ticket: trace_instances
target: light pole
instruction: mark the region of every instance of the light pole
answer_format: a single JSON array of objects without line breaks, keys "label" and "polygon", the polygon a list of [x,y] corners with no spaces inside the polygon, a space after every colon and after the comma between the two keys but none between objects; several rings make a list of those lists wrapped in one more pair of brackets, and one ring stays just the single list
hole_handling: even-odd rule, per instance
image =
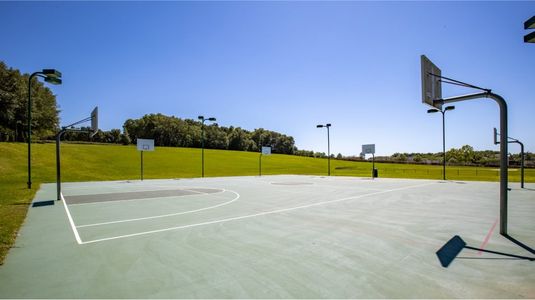
[{"label": "light pole", "polygon": [[43,69],[42,71],[34,72],[29,76],[28,87],[28,108],[27,115],[28,129],[27,127],[28,138],[27,142],[28,146],[28,179],[27,183],[28,189],[31,189],[32,182],[31,179],[31,132],[32,112],[31,89],[32,78],[36,76],[44,78],[45,82],[52,83],[50,84],[58,85],[62,83],[61,77],[62,73],[54,69]]},{"label": "light pole", "polygon": [[446,159],[445,140],[445,112],[450,110],[454,110],[456,106],[448,106],[443,109],[443,110],[434,109],[430,109],[426,112],[431,113],[441,112],[442,113],[443,141],[443,180],[446,180]]},{"label": "light pole", "polygon": [[205,117],[203,116],[198,116],[198,119],[201,120],[202,124],[201,129],[201,137],[202,155],[202,177],[204,177],[204,125],[205,121],[216,121],[216,118],[212,117],[205,119]]},{"label": "light pole", "polygon": [[317,125],[317,128],[327,128],[328,146],[328,176],[330,176],[330,145],[329,128],[332,126],[330,125],[332,124],[328,123],[324,125]]}]

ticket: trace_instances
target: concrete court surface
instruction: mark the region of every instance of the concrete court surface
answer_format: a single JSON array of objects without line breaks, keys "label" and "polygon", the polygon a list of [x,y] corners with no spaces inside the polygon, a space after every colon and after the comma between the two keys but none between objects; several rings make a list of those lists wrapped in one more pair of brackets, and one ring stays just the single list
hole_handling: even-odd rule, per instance
[{"label": "concrete court surface", "polygon": [[[464,249],[447,269],[440,265],[435,252],[454,235],[460,235],[469,246],[524,256],[534,255],[499,234],[499,202],[498,183],[399,179],[303,176],[278,176],[209,178],[161,180],[67,183],[63,185],[64,200],[48,206],[31,207],[15,245],[0,270],[0,297],[5,298],[535,298],[535,262]],[[526,189],[520,189],[518,183],[512,183],[509,195],[509,234],[529,247],[535,248],[535,184],[526,184]],[[43,184],[34,201],[55,199],[55,184]]]}]

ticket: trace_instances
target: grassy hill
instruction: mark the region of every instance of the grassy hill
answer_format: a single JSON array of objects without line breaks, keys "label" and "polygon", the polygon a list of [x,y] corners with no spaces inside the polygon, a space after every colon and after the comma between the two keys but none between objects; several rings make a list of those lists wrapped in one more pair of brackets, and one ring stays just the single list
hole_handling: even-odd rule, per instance
[{"label": "grassy hill", "polygon": [[[56,182],[55,144],[32,144],[32,179],[34,188],[30,191],[26,188],[27,176],[27,145],[22,143],[0,143],[0,229],[0,264],[13,243],[18,229],[23,221],[30,202],[41,183]],[[131,180],[140,179],[140,155],[135,146],[80,144],[64,144],[62,146],[62,181],[67,182],[80,181]],[[144,179],[201,177],[201,149],[157,147],[155,152],[144,152]],[[259,153],[217,150],[205,150],[205,176],[258,176]],[[327,175],[327,159],[322,159],[273,154],[262,158],[262,175],[285,174]],[[441,166],[393,164],[375,164],[381,177],[441,179],[443,174]],[[466,167],[450,167],[447,172],[448,180],[478,180],[495,181],[499,180],[498,169]],[[367,162],[354,162],[331,160],[331,175],[340,176],[370,176],[372,165]],[[535,170],[526,170],[526,182],[535,182]],[[510,170],[510,181],[519,181],[519,170]]]}]

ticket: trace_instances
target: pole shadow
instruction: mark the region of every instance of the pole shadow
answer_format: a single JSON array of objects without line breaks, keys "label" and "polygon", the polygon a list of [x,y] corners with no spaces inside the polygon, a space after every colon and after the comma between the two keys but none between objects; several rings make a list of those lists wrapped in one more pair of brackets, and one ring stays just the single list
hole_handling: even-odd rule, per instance
[{"label": "pole shadow", "polygon": [[31,204],[32,207],[39,207],[53,205],[55,204],[55,200],[45,200],[41,201],[36,201]]},{"label": "pole shadow", "polygon": [[512,242],[516,244],[532,254],[535,254],[535,250],[527,245],[519,241],[508,234],[505,234],[504,237],[508,239]]},{"label": "pole shadow", "polygon": [[493,257],[495,258],[485,257],[460,257],[460,256],[456,258],[458,259],[462,259],[483,260],[522,260],[519,258],[499,258]]},{"label": "pole shadow", "polygon": [[[456,235],[452,238],[443,246],[436,252],[436,254],[441,264],[446,269],[453,261],[461,251],[463,249],[467,249],[489,253],[508,257],[506,259],[519,259],[524,260],[535,261],[535,257],[529,257],[506,253],[497,251],[487,250],[469,246],[468,247],[466,243],[460,236]],[[529,246],[528,248],[532,250]]]}]

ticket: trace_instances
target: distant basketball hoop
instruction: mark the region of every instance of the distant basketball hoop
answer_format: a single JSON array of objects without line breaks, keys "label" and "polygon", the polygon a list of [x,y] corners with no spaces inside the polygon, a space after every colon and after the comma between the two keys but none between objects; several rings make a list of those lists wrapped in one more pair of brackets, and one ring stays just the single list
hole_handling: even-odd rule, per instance
[{"label": "distant basketball hoop", "polygon": [[141,159],[140,157],[141,163],[141,181],[143,181],[144,177],[144,161],[143,152],[148,151],[154,151],[155,149],[154,144],[154,140],[152,139],[139,139],[138,137],[137,142],[137,150],[141,152]]}]

